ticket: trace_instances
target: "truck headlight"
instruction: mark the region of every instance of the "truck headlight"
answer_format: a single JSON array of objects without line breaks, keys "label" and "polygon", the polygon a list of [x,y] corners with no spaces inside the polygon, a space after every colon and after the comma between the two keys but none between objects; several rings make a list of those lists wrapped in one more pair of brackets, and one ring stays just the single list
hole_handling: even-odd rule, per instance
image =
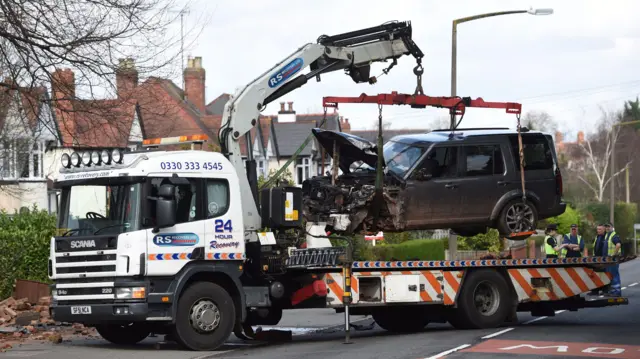
[{"label": "truck headlight", "polygon": [[116,299],[141,299],[146,298],[146,291],[145,287],[120,287],[116,289]]}]

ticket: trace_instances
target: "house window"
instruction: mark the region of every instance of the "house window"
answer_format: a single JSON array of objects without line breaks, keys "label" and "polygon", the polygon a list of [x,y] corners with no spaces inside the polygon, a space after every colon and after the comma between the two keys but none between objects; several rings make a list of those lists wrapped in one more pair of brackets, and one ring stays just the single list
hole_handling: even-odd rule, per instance
[{"label": "house window", "polygon": [[257,168],[258,176],[262,175],[262,176],[266,177],[267,176],[266,167],[266,161],[264,160],[257,160]]},{"label": "house window", "polygon": [[310,159],[307,157],[303,157],[305,158],[297,158],[296,161],[296,172],[297,184],[302,186],[302,182],[310,177],[311,167],[310,163]]},{"label": "house window", "polygon": [[19,138],[17,139],[7,140],[0,142],[0,176],[4,179],[9,179],[13,180],[22,179],[40,179],[44,178],[43,169],[44,150],[45,144],[41,141],[36,142],[27,138]]}]

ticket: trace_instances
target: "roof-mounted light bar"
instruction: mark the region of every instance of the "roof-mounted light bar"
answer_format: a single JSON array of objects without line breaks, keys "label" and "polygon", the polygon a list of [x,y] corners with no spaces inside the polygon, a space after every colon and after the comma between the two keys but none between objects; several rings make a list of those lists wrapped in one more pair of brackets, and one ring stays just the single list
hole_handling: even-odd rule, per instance
[{"label": "roof-mounted light bar", "polygon": [[210,138],[204,134],[199,134],[197,135],[168,137],[149,139],[143,140],[143,147],[154,147],[164,145],[174,145],[194,143],[202,143]]},{"label": "roof-mounted light bar", "polygon": [[120,164],[123,162],[123,153],[121,149],[105,150],[89,150],[80,152],[75,151],[70,154],[65,153],[61,157],[61,164],[63,168],[79,167],[82,165],[86,167],[93,166]]}]

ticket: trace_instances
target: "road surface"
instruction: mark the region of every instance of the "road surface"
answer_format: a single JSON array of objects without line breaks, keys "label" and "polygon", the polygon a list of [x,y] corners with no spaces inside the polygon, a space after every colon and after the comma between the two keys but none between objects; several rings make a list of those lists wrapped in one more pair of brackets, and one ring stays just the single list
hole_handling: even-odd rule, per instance
[{"label": "road surface", "polygon": [[[276,359],[344,359],[365,359],[478,358],[554,358],[562,356],[616,358],[640,358],[640,259],[622,264],[621,269],[623,295],[629,298],[629,305],[616,307],[559,312],[553,317],[534,318],[520,312],[518,324],[497,329],[458,331],[445,324],[430,325],[421,333],[399,335],[387,333],[376,326],[373,330],[353,331],[352,344],[343,344],[343,333],[340,328],[341,316],[330,311],[320,310],[288,312],[279,327],[297,327],[293,342],[282,344],[251,345],[234,338],[218,351],[206,353],[180,351],[177,347],[168,344],[156,350],[157,338],[149,338],[140,345],[132,348],[115,347],[100,340],[75,340],[57,345],[48,344],[26,345],[0,354],[0,359],[10,358],[58,359],[105,358],[114,359],[127,358],[133,355],[141,359],[228,359],[237,358]],[[360,318],[358,323],[363,324],[370,320]]]}]

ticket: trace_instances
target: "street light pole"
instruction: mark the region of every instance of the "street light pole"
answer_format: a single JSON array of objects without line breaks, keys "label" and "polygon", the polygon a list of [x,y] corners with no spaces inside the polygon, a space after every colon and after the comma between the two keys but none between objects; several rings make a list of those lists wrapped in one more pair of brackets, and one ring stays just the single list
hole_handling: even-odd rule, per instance
[{"label": "street light pole", "polygon": [[[615,214],[614,216],[615,204],[615,185],[614,181],[615,171],[615,145],[617,140],[615,135],[615,131],[617,126],[622,126],[632,124],[636,124],[640,123],[640,119],[635,121],[631,121],[616,123],[612,124],[611,137],[611,143],[610,174],[610,213],[609,220],[611,224],[614,224]],[[627,164],[626,169],[626,182],[627,202],[629,202],[629,169]]]},{"label": "street light pole", "polygon": [[[505,15],[527,13],[533,15],[549,15],[553,14],[553,9],[530,9],[528,10],[520,10],[504,11],[481,14],[466,17],[453,20],[452,25],[452,41],[451,64],[451,96],[454,97],[457,95],[457,25],[462,23],[485,18]],[[453,130],[455,126],[455,116],[451,116],[451,129]]]},{"label": "street light pole", "polygon": [[[451,62],[451,97],[457,96],[457,25],[462,23],[485,18],[504,15],[527,13],[533,15],[549,15],[553,14],[553,9],[530,9],[528,10],[520,10],[504,11],[480,14],[453,20],[452,25],[452,39]],[[450,260],[456,260],[457,254],[457,235],[450,231],[448,240]],[[456,118],[455,114],[451,114],[450,129],[453,131],[456,125]]]}]

